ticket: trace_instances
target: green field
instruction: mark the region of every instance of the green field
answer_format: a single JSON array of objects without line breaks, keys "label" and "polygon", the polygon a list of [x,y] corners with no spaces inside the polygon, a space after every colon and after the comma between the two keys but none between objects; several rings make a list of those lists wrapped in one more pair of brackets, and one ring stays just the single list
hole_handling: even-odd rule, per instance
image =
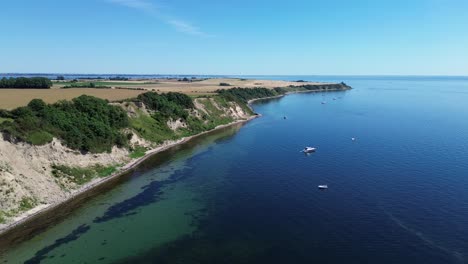
[{"label": "green field", "polygon": [[154,82],[142,83],[133,82],[119,81],[112,82],[100,81],[89,81],[83,82],[85,81],[80,81],[78,82],[54,82],[54,86],[59,87],[70,85],[85,86],[91,84],[89,83],[93,83],[97,86],[136,86],[153,85],[158,84]]}]

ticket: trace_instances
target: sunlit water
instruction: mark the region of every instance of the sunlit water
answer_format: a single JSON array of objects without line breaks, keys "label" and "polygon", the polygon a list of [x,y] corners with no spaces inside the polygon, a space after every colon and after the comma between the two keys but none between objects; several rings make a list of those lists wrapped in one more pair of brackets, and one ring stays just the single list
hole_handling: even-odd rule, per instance
[{"label": "sunlit water", "polygon": [[[89,201],[61,223],[11,249],[0,258],[5,263],[182,263],[468,263],[468,78],[420,77],[333,77],[281,76],[276,79],[332,81],[344,81],[353,87],[352,91],[309,94],[293,94],[280,99],[257,102],[253,108],[263,116],[241,127],[230,128],[202,137],[191,143],[157,156],[123,183]],[[309,155],[298,152],[307,145],[317,147],[317,152]],[[328,184],[329,190],[318,190],[318,184]]]}]

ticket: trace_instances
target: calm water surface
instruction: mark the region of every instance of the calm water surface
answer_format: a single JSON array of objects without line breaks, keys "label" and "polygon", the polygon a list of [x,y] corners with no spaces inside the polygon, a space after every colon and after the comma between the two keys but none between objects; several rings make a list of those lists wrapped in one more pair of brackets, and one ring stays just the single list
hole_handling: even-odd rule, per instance
[{"label": "calm water surface", "polygon": [[[253,107],[264,116],[245,125],[226,129],[155,157],[166,161],[139,169],[129,180],[90,201],[61,223],[0,256],[0,262],[9,263],[328,263],[468,263],[468,77],[397,77],[303,76],[285,77],[281,76],[276,79],[302,79],[318,81],[344,81],[355,89],[350,91],[319,94],[296,94],[273,100],[258,102]],[[318,152],[307,156],[299,152],[306,145],[318,147]],[[317,190],[318,184],[328,184],[329,190]]]}]

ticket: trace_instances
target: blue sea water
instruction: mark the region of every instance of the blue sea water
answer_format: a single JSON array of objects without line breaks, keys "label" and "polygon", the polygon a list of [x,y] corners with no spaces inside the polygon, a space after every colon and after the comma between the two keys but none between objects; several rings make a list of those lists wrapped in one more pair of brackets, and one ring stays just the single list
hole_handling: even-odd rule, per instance
[{"label": "blue sea water", "polygon": [[[468,263],[468,77],[348,76],[250,76],[246,78],[324,81],[343,81],[354,88],[350,91],[288,95],[282,98],[256,102],[252,107],[263,116],[244,125],[221,130],[156,156],[114,188],[94,198],[63,221],[25,242],[10,249],[0,257],[6,263],[175,263]],[[306,156],[299,151],[306,146],[317,146],[317,152]],[[318,184],[328,184],[329,190],[318,190]]]}]

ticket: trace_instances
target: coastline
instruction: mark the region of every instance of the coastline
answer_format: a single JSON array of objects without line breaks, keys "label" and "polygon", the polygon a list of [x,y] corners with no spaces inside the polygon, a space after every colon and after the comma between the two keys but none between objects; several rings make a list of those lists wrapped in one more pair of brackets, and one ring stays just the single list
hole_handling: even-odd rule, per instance
[{"label": "coastline", "polygon": [[283,94],[275,96],[266,97],[248,100],[247,103],[247,104],[252,110],[251,103],[252,103],[256,101],[272,99],[279,98],[283,97],[290,94],[305,93],[325,92],[344,91],[350,90],[348,89],[328,89],[326,90],[313,90],[299,91],[295,91],[287,92]]},{"label": "coastline", "polygon": [[121,167],[119,171],[109,176],[89,182],[80,188],[74,191],[71,195],[60,201],[52,204],[44,205],[40,205],[30,210],[25,212],[21,215],[16,217],[17,220],[0,228],[0,239],[14,229],[33,221],[34,219],[55,209],[63,205],[77,197],[93,190],[113,180],[117,179],[130,172],[152,156],[164,151],[168,149],[187,142],[195,138],[211,132],[238,124],[245,123],[261,116],[255,114],[244,120],[239,120],[226,124],[217,126],[213,129],[206,131],[187,137],[182,138],[174,141],[169,141],[169,143],[164,143],[157,147],[146,152],[144,156],[133,160]]},{"label": "coastline", "polygon": [[112,181],[120,178],[126,175],[145,161],[154,155],[168,149],[187,142],[192,139],[211,132],[238,124],[245,123],[262,116],[260,114],[256,114],[251,105],[255,101],[265,100],[283,97],[290,94],[301,93],[305,93],[341,91],[346,91],[347,89],[329,89],[325,90],[316,90],[296,91],[288,92],[282,95],[252,99],[247,102],[247,106],[255,113],[247,119],[234,121],[230,123],[218,126],[213,129],[196,134],[188,137],[184,137],[174,141],[168,141],[155,148],[147,151],[144,156],[133,160],[121,167],[120,170],[111,175],[104,178],[94,180],[84,185],[80,188],[72,192],[69,196],[62,200],[55,203],[44,205],[40,205],[16,217],[14,221],[0,228],[0,239],[6,236],[10,233],[15,233],[15,229],[20,228],[56,209],[65,205],[76,198],[90,193],[98,187],[101,187]]}]

